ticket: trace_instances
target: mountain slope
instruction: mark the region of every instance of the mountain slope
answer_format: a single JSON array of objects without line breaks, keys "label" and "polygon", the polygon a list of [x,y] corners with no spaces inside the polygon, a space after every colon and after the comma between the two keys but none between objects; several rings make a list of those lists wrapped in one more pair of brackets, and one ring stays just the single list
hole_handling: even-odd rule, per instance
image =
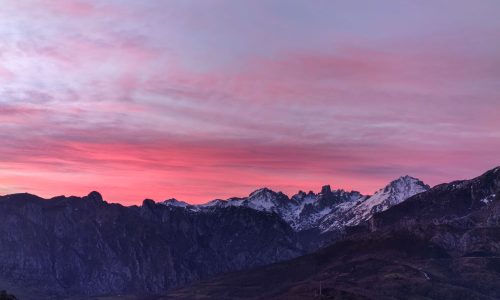
[{"label": "mountain slope", "polygon": [[147,294],[163,293],[168,289],[219,273],[262,265],[297,256],[303,252],[294,232],[278,216],[242,207],[231,207],[210,211],[194,212],[178,207],[171,207],[145,200],[142,206],[125,207],[104,202],[98,193],[94,192],[85,197],[58,197],[46,200],[30,194],[19,194],[0,197],[0,282],[9,283],[9,291],[22,299],[44,299],[52,295],[56,300],[66,295]]},{"label": "mountain slope", "polygon": [[[428,241],[406,232],[394,232],[387,236],[372,235],[372,239],[347,240],[309,255],[294,260],[263,267],[258,269],[230,274],[218,277],[181,289],[170,292],[164,299],[384,299],[442,299],[457,300],[481,299],[488,300],[499,299],[500,295],[498,288],[500,259],[496,257],[449,257],[445,251]],[[319,297],[320,286],[324,297]]]},{"label": "mountain slope", "polygon": [[373,196],[361,198],[354,202],[345,203],[348,205],[340,206],[338,210],[333,214],[331,214],[322,220],[319,228],[324,232],[342,229],[347,226],[354,226],[371,218],[375,213],[387,210],[389,208],[402,202],[412,196],[430,189],[430,187],[418,179],[408,176],[404,176],[391,182],[386,186],[375,193]]},{"label": "mountain slope", "polygon": [[500,265],[500,168],[496,168],[474,179],[443,184],[409,198],[404,202],[374,216],[370,221],[354,228],[344,239],[314,253],[292,260],[252,270],[222,276],[182,289],[171,292],[165,299],[191,299],[195,296],[205,299],[420,299],[475,299],[488,300],[499,299]]},{"label": "mountain slope", "polygon": [[360,221],[365,221],[373,214],[387,210],[389,208],[402,202],[410,197],[430,189],[430,187],[418,179],[408,176],[403,176],[396,180],[391,182],[388,186],[378,191],[372,196],[355,208],[355,213],[358,217],[358,219],[354,219],[349,221],[348,225],[355,225],[360,223]]},{"label": "mountain slope", "polygon": [[[495,200],[498,199],[500,183],[500,167],[497,167],[471,180],[462,180],[436,186],[427,192],[413,196],[394,208],[378,215],[373,219],[372,224],[375,227],[381,227],[409,225],[421,222],[431,222],[435,224],[445,224],[451,222],[456,222],[465,221],[464,217],[474,212],[491,213],[495,214]],[[493,224],[497,224],[496,217],[488,218]]]}]

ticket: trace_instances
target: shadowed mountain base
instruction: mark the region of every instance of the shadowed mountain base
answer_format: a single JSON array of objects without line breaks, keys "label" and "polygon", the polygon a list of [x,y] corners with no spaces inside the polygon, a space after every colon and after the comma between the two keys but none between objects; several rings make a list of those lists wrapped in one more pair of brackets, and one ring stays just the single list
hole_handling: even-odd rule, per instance
[{"label": "shadowed mountain base", "polygon": [[486,299],[500,299],[500,257],[450,257],[444,250],[409,233],[395,233],[395,235],[377,240],[356,240],[341,242],[315,253],[294,260],[244,272],[229,274],[186,288],[173,291],[165,299]]}]

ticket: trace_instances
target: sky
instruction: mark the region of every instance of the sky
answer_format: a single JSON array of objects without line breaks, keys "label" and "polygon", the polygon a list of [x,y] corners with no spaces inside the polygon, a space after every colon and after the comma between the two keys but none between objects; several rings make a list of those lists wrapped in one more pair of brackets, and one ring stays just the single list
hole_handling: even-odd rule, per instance
[{"label": "sky", "polygon": [[0,194],[28,192],[47,197],[59,195],[84,195],[93,190],[101,192],[107,201],[128,205],[141,203],[146,197],[161,201],[172,197],[192,203],[202,203],[213,199],[247,195],[255,189],[265,186],[291,195],[300,190],[319,191],[322,185],[370,194],[394,179],[407,174],[417,177],[431,185],[476,176],[500,163],[500,0],[380,0],[311,1],[279,0],[175,0],[163,1],[99,0],[0,0]]}]

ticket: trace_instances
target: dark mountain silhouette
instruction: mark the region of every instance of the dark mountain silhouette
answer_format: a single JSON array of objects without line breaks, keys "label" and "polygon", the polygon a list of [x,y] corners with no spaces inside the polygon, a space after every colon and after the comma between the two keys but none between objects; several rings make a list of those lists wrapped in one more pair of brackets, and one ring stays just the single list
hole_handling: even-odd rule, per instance
[{"label": "dark mountain silhouette", "polygon": [[22,299],[44,299],[52,295],[55,299],[68,295],[151,294],[163,293],[168,289],[219,273],[262,265],[297,256],[304,253],[292,229],[275,214],[259,212],[245,207],[228,207],[193,213],[180,208],[171,207],[145,200],[142,206],[125,207],[121,205],[105,203],[97,192],[93,192],[85,197],[58,197],[46,200],[30,194],[18,194],[0,197],[0,283],[14,288],[8,289]]}]

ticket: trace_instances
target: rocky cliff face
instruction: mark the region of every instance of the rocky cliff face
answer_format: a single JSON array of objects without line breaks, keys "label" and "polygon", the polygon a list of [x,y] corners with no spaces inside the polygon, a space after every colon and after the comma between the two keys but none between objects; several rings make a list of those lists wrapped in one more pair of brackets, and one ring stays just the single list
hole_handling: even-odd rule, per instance
[{"label": "rocky cliff face", "polygon": [[[291,228],[275,214],[265,213],[242,207],[233,207],[195,212],[176,207],[170,207],[145,200],[142,206],[124,207],[120,205],[106,203],[98,193],[94,192],[85,197],[58,197],[46,200],[29,194],[19,194],[0,197],[0,272],[4,280],[17,287],[35,287],[39,295],[59,297],[65,295],[146,294],[163,293],[168,289],[219,273],[267,264],[300,255],[303,251]],[[16,295],[22,296],[22,288],[20,293],[13,290]]]}]

